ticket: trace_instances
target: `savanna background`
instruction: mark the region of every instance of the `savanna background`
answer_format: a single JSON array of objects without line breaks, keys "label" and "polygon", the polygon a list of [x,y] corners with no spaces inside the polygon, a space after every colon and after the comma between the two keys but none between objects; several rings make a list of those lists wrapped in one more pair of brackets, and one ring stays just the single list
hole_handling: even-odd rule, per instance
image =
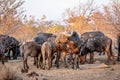
[{"label": "savanna background", "polygon": [[[38,33],[42,32],[58,34],[58,33],[66,31],[77,31],[79,35],[85,32],[92,31],[100,31],[104,33],[106,35],[110,37],[113,41],[113,45],[116,46],[117,38],[117,36],[120,31],[120,0],[109,0],[109,3],[106,5],[102,5],[102,4],[98,6],[97,3],[96,4],[94,0],[86,0],[86,2],[87,3],[83,4],[80,3],[72,8],[68,8],[64,9],[64,11],[61,16],[62,16],[62,20],[60,21],[48,20],[46,15],[44,14],[39,18],[33,15],[30,15],[26,14],[26,9],[25,11],[24,5],[26,1],[24,0],[0,0],[0,34],[3,34],[15,37],[17,39],[22,42],[24,41],[24,42],[32,40],[34,36]],[[113,66],[114,69],[107,69],[105,72],[105,69],[98,70],[87,70],[79,72],[78,69],[76,72],[70,69],[69,71],[67,70],[61,70],[59,75],[56,75],[58,72],[59,71],[52,70],[53,74],[57,76],[59,77],[52,76],[52,74],[47,74],[51,71],[43,71],[43,70],[38,72],[43,78],[43,76],[54,80],[60,80],[57,78],[65,79],[70,79],[69,76],[76,74],[71,80],[73,79],[75,80],[79,80],[80,78],[83,80],[107,80],[105,79],[114,80],[119,80],[120,76],[114,74],[120,74],[119,68],[120,66],[119,65]],[[12,62],[12,64],[13,66],[17,64],[18,65],[22,65],[22,63],[19,64],[15,63],[14,65]],[[63,75],[63,72],[66,76],[61,77],[60,75]],[[84,75],[82,78],[78,75]],[[86,78],[87,76],[91,76],[91,78]],[[52,7],[55,4],[51,4]],[[39,7],[35,9],[38,9],[39,11]],[[112,71],[117,71],[115,72],[110,72]],[[42,80],[48,80],[46,79],[42,78],[44,79]],[[9,66],[11,63],[8,63]],[[69,73],[70,73],[70,75],[66,74]],[[107,75],[106,77],[103,75]],[[97,76],[97,77],[95,76],[96,74]],[[116,69],[118,70],[113,70]],[[26,74],[21,74],[24,75]],[[98,75],[100,74],[101,76]],[[54,78],[49,78],[52,77]],[[86,73],[86,77],[85,75]]]},{"label": "savanna background", "polygon": [[[79,32],[77,33],[81,34],[88,31],[101,31],[113,39],[116,39],[116,35],[119,33],[120,17],[120,8],[119,10],[120,5],[120,1],[118,0],[110,0],[108,4],[106,5],[102,5],[102,4],[98,6],[97,5],[94,0],[87,0],[85,4],[84,5],[79,3],[79,5],[72,7],[74,8],[69,8],[65,9],[61,16],[62,16],[62,21],[60,21],[48,20],[46,15],[44,15],[39,18],[37,16],[37,18],[33,15],[27,16],[27,14],[25,14],[26,11],[23,6],[25,2],[24,0],[0,0],[0,34],[6,34],[14,37],[22,41],[31,40],[37,33],[41,32],[54,33],[56,34],[60,32],[73,30]],[[40,9],[38,8],[37,8],[38,10]],[[62,4],[61,5],[62,7]]]}]

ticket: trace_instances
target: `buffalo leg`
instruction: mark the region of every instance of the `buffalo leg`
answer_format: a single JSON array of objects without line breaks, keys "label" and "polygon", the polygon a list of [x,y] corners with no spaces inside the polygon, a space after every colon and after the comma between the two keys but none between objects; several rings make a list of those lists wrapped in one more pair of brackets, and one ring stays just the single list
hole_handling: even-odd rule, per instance
[{"label": "buffalo leg", "polygon": [[33,65],[36,65],[36,60],[34,56],[34,61]]},{"label": "buffalo leg", "polygon": [[27,55],[24,59],[24,64],[25,62],[26,69],[30,69],[29,68],[27,61]]},{"label": "buffalo leg", "polygon": [[118,52],[117,61],[120,61],[120,35],[118,38]]},{"label": "buffalo leg", "polygon": [[12,48],[13,55],[13,59],[17,59],[17,55],[16,51],[17,53],[16,49],[17,48],[13,49]]},{"label": "buffalo leg", "polygon": [[64,62],[64,64],[65,68],[69,68],[68,67],[66,60],[66,53],[64,51],[62,54],[62,62]]},{"label": "buffalo leg", "polygon": [[84,56],[79,56],[80,60],[80,62],[81,64],[85,64],[86,60],[86,55],[82,55]]},{"label": "buffalo leg", "polygon": [[41,49],[42,53],[43,64],[42,68],[45,69],[46,61],[46,52],[44,48]]},{"label": "buffalo leg", "polygon": [[48,71],[52,66],[52,56],[49,56],[48,59]]},{"label": "buffalo leg", "polygon": [[10,53],[10,50],[9,50],[6,52],[10,61],[11,58]]},{"label": "buffalo leg", "polygon": [[45,69],[46,61],[43,57],[43,69]]},{"label": "buffalo leg", "polygon": [[85,56],[85,62],[88,63],[89,63],[87,60],[87,53]]},{"label": "buffalo leg", "polygon": [[70,57],[69,62],[69,63],[71,66],[73,62],[72,59],[72,55],[68,56]]},{"label": "buffalo leg", "polygon": [[113,64],[114,66],[115,62],[114,54],[111,50],[111,56],[112,58]]},{"label": "buffalo leg", "polygon": [[25,63],[26,65],[26,60],[27,59],[23,58],[23,69],[20,71],[24,72],[28,72],[28,68],[27,70]]},{"label": "buffalo leg", "polygon": [[90,64],[93,64],[94,57],[94,53],[90,53]]},{"label": "buffalo leg", "polygon": [[77,54],[76,57],[76,68],[79,68],[79,59]]},{"label": "buffalo leg", "polygon": [[118,47],[118,52],[117,61],[120,61],[120,51]]},{"label": "buffalo leg", "polygon": [[42,68],[42,54],[39,54],[38,63],[39,67]]},{"label": "buffalo leg", "polygon": [[79,68],[78,57],[78,55],[74,54],[73,57],[73,63],[72,68],[75,69]]},{"label": "buffalo leg", "polygon": [[58,49],[56,60],[56,67],[59,68],[59,63],[60,55],[60,51]]},{"label": "buffalo leg", "polygon": [[75,66],[75,61],[76,55],[71,55],[72,57],[72,66],[73,70],[75,68],[74,64]]},{"label": "buffalo leg", "polygon": [[25,62],[25,60],[27,59],[23,58],[23,68],[26,69]]},{"label": "buffalo leg", "polygon": [[43,62],[43,67],[41,68],[45,69],[46,61],[45,57],[45,53],[43,54],[42,52]]},{"label": "buffalo leg", "polygon": [[3,66],[4,64],[4,59],[5,59],[3,55],[1,58],[1,59]]},{"label": "buffalo leg", "polygon": [[38,62],[38,57],[35,57],[36,61],[36,63],[37,69],[39,67]]},{"label": "buffalo leg", "polygon": [[109,51],[105,52],[107,53],[107,58],[108,56],[107,60],[107,64],[109,64],[110,58],[111,56]]}]

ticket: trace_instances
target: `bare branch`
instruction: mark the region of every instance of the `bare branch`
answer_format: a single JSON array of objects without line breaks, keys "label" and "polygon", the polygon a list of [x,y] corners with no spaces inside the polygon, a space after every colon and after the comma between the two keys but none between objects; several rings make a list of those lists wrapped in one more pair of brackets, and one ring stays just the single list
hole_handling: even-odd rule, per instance
[{"label": "bare branch", "polygon": [[23,13],[24,12],[22,8],[22,6],[24,2],[23,0],[0,0],[0,19],[1,23],[0,21],[0,27],[2,24],[2,27],[9,28],[9,29],[10,30],[5,32],[8,33],[11,31],[11,33],[15,31],[14,30],[13,31],[14,27],[20,27],[18,25],[22,24],[21,23],[21,21],[19,19]]}]

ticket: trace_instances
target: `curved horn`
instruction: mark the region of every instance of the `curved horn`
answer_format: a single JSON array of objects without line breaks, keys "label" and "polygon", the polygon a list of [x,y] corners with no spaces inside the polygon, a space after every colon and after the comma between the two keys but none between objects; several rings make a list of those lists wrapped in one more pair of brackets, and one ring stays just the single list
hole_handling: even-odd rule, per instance
[{"label": "curved horn", "polygon": [[65,34],[64,35],[69,37],[73,35],[73,32],[66,32],[66,31],[61,34]]}]

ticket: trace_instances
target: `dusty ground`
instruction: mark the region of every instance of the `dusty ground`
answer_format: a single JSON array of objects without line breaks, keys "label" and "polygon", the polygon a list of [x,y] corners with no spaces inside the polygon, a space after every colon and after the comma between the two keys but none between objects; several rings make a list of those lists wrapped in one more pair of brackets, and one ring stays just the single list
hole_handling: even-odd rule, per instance
[{"label": "dusty ground", "polygon": [[[26,73],[21,73],[22,63],[23,62],[7,62],[6,65],[8,67],[10,67],[10,69],[14,69],[16,73],[25,78],[23,79],[26,80],[120,80],[120,62],[117,62],[116,65],[109,65],[110,68],[103,68],[95,69],[91,69],[79,70],[81,69],[74,70],[70,68],[71,69],[67,69],[62,66],[58,69],[57,70],[54,66],[51,70],[46,70],[38,69],[34,66],[33,66],[32,62],[33,64],[33,59],[29,59],[29,62],[28,63],[30,68],[28,73]],[[95,57],[95,61],[99,61],[99,63],[105,63],[106,57],[107,56],[98,56],[100,57]],[[28,75],[29,72],[30,74],[31,72],[35,72],[39,75],[38,76],[30,77]],[[1,66],[1,62],[0,64]]]}]

